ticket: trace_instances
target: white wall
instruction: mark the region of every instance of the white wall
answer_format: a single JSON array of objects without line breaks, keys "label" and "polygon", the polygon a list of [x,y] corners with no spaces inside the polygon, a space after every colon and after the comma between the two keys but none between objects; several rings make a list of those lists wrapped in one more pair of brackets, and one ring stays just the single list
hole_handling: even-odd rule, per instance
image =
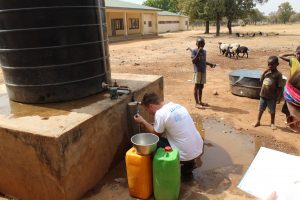
[{"label": "white wall", "polygon": [[[188,27],[189,21],[188,17],[174,16],[158,16],[158,29],[159,33],[169,32],[173,32],[178,31],[188,30]],[[162,22],[166,22],[164,23],[160,23],[160,21]],[[175,22],[179,22],[178,23],[174,23]],[[172,22],[174,22],[173,23],[169,23]]]},{"label": "white wall", "polygon": [[[158,16],[158,31],[159,33],[170,32],[178,31],[180,30],[180,18],[176,16]],[[163,22],[172,21],[178,21],[179,23],[167,23],[161,24],[160,21],[162,22],[163,20]]]},{"label": "white wall", "polygon": [[[144,21],[140,22],[144,24],[144,34],[154,33],[155,29],[155,18],[153,14],[143,14],[143,20]],[[149,24],[149,20],[152,24],[151,28],[149,25]]]},{"label": "white wall", "polygon": [[188,17],[180,17],[180,30],[184,31],[182,30],[188,30],[189,26],[189,21]]}]

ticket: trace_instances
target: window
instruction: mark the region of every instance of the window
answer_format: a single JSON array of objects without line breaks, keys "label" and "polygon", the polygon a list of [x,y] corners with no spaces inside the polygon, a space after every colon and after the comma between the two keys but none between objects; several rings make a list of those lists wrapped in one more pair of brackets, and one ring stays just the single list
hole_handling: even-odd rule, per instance
[{"label": "window", "polygon": [[129,29],[139,29],[139,19],[137,18],[131,18],[130,20],[129,18],[129,23],[130,21],[129,25]]},{"label": "window", "polygon": [[179,21],[160,21],[157,23],[162,24],[168,24],[179,23]]},{"label": "window", "polygon": [[187,26],[188,25],[188,21],[185,21],[185,25]]},{"label": "window", "polygon": [[148,26],[151,27],[152,27],[152,21],[148,21]]},{"label": "window", "polygon": [[146,21],[144,21],[144,25],[146,25]]},{"label": "window", "polygon": [[114,26],[115,30],[124,30],[124,28],[123,19],[112,19],[112,26]]}]

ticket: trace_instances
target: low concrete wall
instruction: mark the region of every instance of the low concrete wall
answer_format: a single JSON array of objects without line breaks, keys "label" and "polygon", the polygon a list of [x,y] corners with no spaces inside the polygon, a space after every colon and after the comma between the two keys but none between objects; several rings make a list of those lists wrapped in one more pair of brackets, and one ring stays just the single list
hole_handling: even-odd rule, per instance
[{"label": "low concrete wall", "polygon": [[[131,95],[124,95],[116,100],[110,100],[108,92],[75,101],[56,104],[38,105],[27,105],[8,101],[2,84],[0,107],[0,192],[20,199],[67,200],[78,199],[94,186],[108,171],[116,162],[123,158],[126,151],[129,147],[131,134],[128,130],[127,105],[131,99]],[[157,76],[122,74],[112,74],[112,79],[117,81],[120,85],[128,85],[135,94],[136,99],[140,100],[145,92],[152,91],[156,92],[163,97],[163,77]]]}]

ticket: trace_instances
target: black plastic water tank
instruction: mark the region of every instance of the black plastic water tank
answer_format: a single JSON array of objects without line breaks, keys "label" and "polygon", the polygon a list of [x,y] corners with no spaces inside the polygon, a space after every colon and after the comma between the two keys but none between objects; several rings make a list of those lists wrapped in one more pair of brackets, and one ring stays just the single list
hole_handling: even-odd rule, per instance
[{"label": "black plastic water tank", "polygon": [[0,61],[3,72],[8,94],[10,99],[18,102],[29,103],[41,103],[65,101],[85,97],[103,91],[101,83],[105,81],[110,81],[110,71],[104,0],[0,0]]}]

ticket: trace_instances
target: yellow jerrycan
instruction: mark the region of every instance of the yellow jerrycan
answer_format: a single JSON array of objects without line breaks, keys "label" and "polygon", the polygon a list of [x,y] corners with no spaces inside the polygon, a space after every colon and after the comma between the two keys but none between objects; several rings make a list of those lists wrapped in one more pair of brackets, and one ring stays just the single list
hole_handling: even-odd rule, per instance
[{"label": "yellow jerrycan", "polygon": [[133,147],[127,151],[125,157],[128,186],[129,194],[134,197],[142,199],[149,199],[153,192],[152,175],[152,156],[150,155],[142,155],[138,154],[136,149]]}]

